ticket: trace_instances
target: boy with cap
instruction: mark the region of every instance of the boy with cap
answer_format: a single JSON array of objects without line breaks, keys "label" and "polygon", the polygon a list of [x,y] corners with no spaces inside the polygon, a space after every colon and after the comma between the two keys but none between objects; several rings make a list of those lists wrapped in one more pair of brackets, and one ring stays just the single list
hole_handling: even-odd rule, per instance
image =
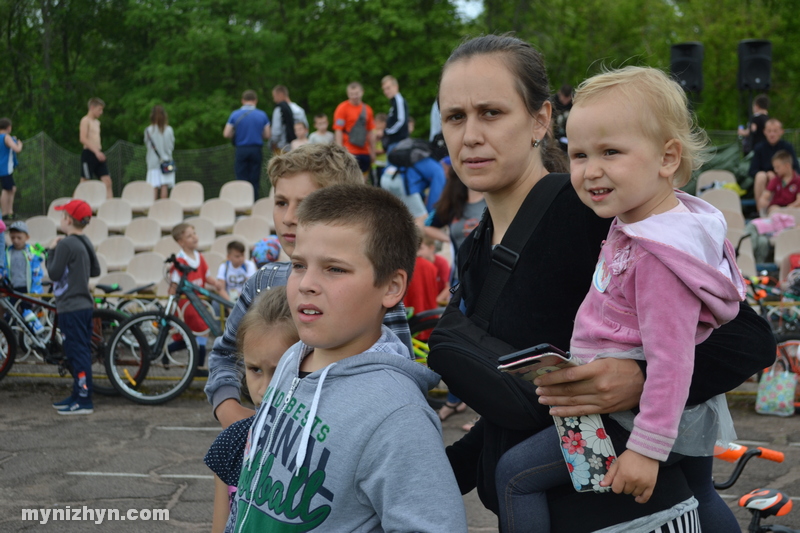
[{"label": "boy with cap", "polygon": [[100,267],[92,245],[83,232],[91,219],[92,213],[90,206],[82,200],[75,199],[54,209],[64,211],[59,227],[67,237],[59,236],[53,240],[46,254],[46,266],[50,277],[53,281],[53,292],[55,296],[59,323],[62,334],[64,351],[73,376],[73,391],[69,397],[52,405],[61,415],[93,414],[92,391],[91,356],[92,309],[94,303],[89,288],[89,277],[100,275]]},{"label": "boy with cap", "polygon": [[12,247],[6,247],[5,256],[5,265],[0,268],[0,272],[16,292],[39,294],[43,292],[42,284],[43,274],[42,262],[43,258],[39,251],[28,243],[29,236],[28,227],[24,221],[14,221],[8,228]]}]

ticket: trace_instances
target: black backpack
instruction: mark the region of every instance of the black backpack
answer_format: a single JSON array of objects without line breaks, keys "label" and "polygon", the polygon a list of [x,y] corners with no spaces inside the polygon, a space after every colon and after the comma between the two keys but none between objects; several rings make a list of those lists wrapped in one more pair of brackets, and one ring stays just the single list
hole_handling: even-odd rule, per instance
[{"label": "black backpack", "polygon": [[277,106],[280,108],[284,131],[285,136],[285,140],[287,144],[291,143],[296,137],[294,129],[294,117],[290,105],[286,102],[280,102]]},{"label": "black backpack", "polygon": [[411,167],[419,161],[432,156],[432,148],[429,142],[421,139],[406,138],[398,142],[387,157],[389,163],[399,168],[406,168]]}]

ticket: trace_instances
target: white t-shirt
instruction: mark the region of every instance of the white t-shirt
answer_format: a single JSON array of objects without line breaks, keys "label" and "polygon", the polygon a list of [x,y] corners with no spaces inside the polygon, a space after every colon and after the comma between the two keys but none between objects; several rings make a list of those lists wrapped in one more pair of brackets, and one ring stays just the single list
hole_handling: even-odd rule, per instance
[{"label": "white t-shirt", "polygon": [[226,261],[220,265],[218,270],[217,279],[224,281],[227,293],[232,301],[237,301],[240,294],[247,279],[256,273],[257,269],[254,263],[249,260],[245,260],[241,266],[237,267],[232,266],[230,261]]}]

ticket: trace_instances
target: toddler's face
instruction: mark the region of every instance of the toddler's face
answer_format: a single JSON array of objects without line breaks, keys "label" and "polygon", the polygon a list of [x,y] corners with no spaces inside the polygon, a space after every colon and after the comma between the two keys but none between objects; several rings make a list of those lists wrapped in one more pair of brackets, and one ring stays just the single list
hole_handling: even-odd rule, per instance
[{"label": "toddler's face", "polygon": [[182,248],[190,250],[196,250],[198,242],[198,237],[194,228],[189,226],[184,232],[181,238],[178,243]]},{"label": "toddler's face", "polygon": [[274,326],[262,329],[251,328],[245,333],[243,345],[246,383],[252,400],[256,406],[260,404],[282,355],[294,344],[280,328]]},{"label": "toddler's face", "polygon": [[323,131],[327,130],[328,127],[328,123],[327,118],[318,118],[314,120],[314,125],[316,130],[319,131]]},{"label": "toddler's face", "polygon": [[19,231],[10,231],[10,237],[13,247],[18,250],[23,249],[28,239],[28,235],[26,233]]},{"label": "toddler's face", "polygon": [[297,138],[305,138],[307,134],[307,130],[304,124],[302,123],[295,123],[294,126],[294,131]]}]

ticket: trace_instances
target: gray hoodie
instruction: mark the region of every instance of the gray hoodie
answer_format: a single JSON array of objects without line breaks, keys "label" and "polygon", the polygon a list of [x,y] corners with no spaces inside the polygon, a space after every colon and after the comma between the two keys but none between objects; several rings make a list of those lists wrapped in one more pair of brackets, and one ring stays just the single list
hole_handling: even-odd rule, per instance
[{"label": "gray hoodie", "polygon": [[[381,338],[368,351],[342,360],[299,379],[300,360],[312,350],[300,341],[282,357],[251,428],[236,499],[238,517],[235,531],[443,532],[459,533],[468,531],[462,498],[443,448],[440,420],[426,402],[425,393],[439,382],[439,375],[403,356],[406,349],[399,339],[384,325]],[[276,406],[281,410],[276,424]]]}]

